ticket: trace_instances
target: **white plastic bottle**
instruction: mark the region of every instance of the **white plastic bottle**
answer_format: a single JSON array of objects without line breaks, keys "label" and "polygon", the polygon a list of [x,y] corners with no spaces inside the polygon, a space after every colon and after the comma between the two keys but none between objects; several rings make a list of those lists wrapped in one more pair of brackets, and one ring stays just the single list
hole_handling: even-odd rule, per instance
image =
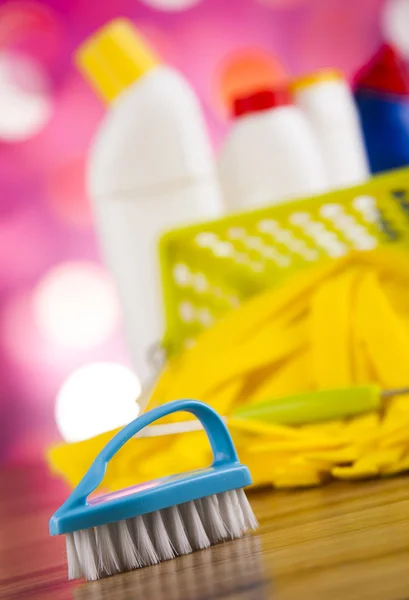
[{"label": "white plastic bottle", "polygon": [[226,206],[230,211],[250,209],[325,192],[328,188],[323,162],[318,143],[308,122],[300,110],[293,105],[290,93],[287,89],[261,90],[249,97],[236,99],[234,106],[235,120],[218,157],[218,171]]},{"label": "white plastic bottle", "polygon": [[369,168],[357,110],[351,90],[343,75],[333,70],[323,70],[295,81],[292,87],[296,104],[304,113],[310,122],[320,142],[331,189],[335,189],[360,184],[369,178]]},{"label": "white plastic bottle", "polygon": [[152,367],[149,360],[149,349],[160,341],[163,331],[159,267],[157,245],[160,235],[168,229],[194,221],[215,218],[221,214],[222,207],[211,148],[200,107],[193,91],[180,74],[160,63],[146,43],[139,37],[131,23],[122,19],[113,22],[98,32],[77,51],[77,64],[85,76],[110,105],[90,151],[88,169],[88,190],[92,200],[96,224],[104,256],[116,282],[123,311],[124,323],[136,372],[144,384],[152,376]]}]

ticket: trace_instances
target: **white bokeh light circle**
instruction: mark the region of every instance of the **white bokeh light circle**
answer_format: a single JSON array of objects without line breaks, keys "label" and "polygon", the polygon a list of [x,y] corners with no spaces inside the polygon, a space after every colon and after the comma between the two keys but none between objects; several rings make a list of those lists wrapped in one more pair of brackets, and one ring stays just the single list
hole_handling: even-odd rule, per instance
[{"label": "white bokeh light circle", "polygon": [[62,347],[75,350],[87,350],[98,346],[108,340],[115,331],[119,320],[119,308],[116,293],[111,279],[102,267],[93,263],[81,262],[67,262],[53,268],[44,276],[35,289],[33,299],[35,320],[39,330],[50,342]]},{"label": "white bokeh light circle", "polygon": [[181,11],[193,7],[201,2],[203,0],[141,0],[144,4],[152,8],[164,11]]},{"label": "white bokeh light circle", "polygon": [[28,56],[5,53],[0,53],[0,139],[9,142],[18,142],[26,140],[39,133],[49,121],[52,113],[52,101],[49,82],[47,76],[42,67]]},{"label": "white bokeh light circle", "polygon": [[397,47],[405,57],[407,59],[409,59],[409,0],[388,0],[385,5],[382,17],[382,28],[385,39]]},{"label": "white bokeh light circle", "polygon": [[74,371],[65,381],[58,392],[55,409],[55,416],[58,429],[64,440],[71,443],[84,440],[125,425],[138,416],[139,412],[139,407],[136,401],[141,391],[140,383],[136,375],[125,366],[117,363],[90,363]]}]

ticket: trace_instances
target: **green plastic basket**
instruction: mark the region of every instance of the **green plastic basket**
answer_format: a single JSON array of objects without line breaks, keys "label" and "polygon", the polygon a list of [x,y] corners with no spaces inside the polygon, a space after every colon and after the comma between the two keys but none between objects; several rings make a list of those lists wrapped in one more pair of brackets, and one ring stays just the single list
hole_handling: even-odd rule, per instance
[{"label": "green plastic basket", "polygon": [[160,242],[160,253],[166,326],[163,345],[168,357],[191,345],[199,333],[249,297],[281,282],[296,271],[328,260],[342,257],[352,250],[369,250],[383,244],[399,244],[408,247],[409,237],[409,168],[375,177],[363,185],[314,197],[252,211],[239,213],[214,221],[201,223],[170,231],[163,236]]}]

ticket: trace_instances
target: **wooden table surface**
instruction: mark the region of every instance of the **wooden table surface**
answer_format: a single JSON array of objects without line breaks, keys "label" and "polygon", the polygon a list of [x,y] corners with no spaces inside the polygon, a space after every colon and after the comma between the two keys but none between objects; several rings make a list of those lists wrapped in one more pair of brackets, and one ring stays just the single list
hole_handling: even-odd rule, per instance
[{"label": "wooden table surface", "polygon": [[48,533],[48,519],[68,493],[61,481],[48,477],[43,465],[0,471],[1,483],[0,508],[0,599],[62,600],[68,598],[79,600],[177,599],[188,600],[237,599],[312,600],[328,599],[369,600],[409,600],[409,477],[358,483],[336,483],[323,488],[292,492],[266,491],[248,494],[261,524],[258,534],[169,561],[160,565],[123,574],[92,583],[67,582],[64,537],[49,538]]}]

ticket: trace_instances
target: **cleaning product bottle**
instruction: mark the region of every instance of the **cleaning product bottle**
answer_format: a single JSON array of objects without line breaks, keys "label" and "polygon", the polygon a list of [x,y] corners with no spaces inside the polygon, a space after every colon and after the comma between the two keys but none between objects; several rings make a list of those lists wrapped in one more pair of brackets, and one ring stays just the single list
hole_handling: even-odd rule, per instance
[{"label": "cleaning product bottle", "polygon": [[124,322],[136,371],[143,383],[152,375],[148,356],[150,347],[160,340],[162,329],[157,243],[160,235],[166,230],[192,221],[215,218],[221,214],[222,207],[211,148],[199,104],[191,88],[179,73],[162,64],[128,21],[120,19],[109,24],[84,43],[77,52],[77,64],[86,78],[109,105],[109,109],[100,127],[90,151],[88,167],[88,190],[92,200],[97,229],[106,261],[116,282],[123,311]]},{"label": "cleaning product bottle", "polygon": [[329,70],[323,70],[313,74],[294,81],[293,88],[296,104],[306,115],[318,137],[323,153],[330,186],[334,189],[356,185],[366,180],[369,176],[369,170],[361,128],[357,111],[352,93],[348,84],[340,72]]},{"label": "cleaning product bottle", "polygon": [[294,106],[288,88],[261,90],[247,97],[237,98],[234,103],[234,112],[235,120],[219,156],[218,164],[220,180],[226,206],[230,210],[238,210],[266,205],[326,191],[327,183],[323,162],[318,143],[310,126],[300,110]]},{"label": "cleaning product bottle", "polygon": [[355,79],[355,96],[361,119],[371,169],[374,173],[403,166],[409,164],[409,73],[408,68],[396,49],[390,45],[384,44],[370,61],[358,73]]}]

